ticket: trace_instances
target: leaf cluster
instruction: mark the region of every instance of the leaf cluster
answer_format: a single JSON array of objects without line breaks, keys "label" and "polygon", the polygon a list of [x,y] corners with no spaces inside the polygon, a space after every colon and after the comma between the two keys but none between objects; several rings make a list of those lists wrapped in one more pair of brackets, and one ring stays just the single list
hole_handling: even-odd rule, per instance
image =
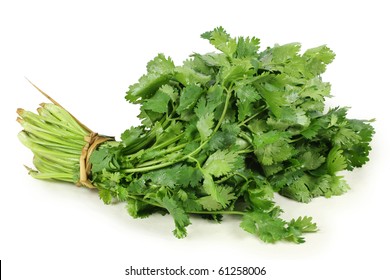
[{"label": "leaf cluster", "polygon": [[129,214],[134,217],[144,218],[153,213],[170,214],[174,221],[174,235],[179,238],[186,237],[191,215],[200,215],[205,218],[221,221],[222,217],[229,214],[242,216],[241,227],[266,242],[284,240],[300,243],[304,241],[302,234],[317,231],[316,225],[309,216],[286,221],[281,218],[282,211],[272,199],[275,192],[300,202],[308,202],[315,197],[340,195],[350,188],[339,172],[360,167],[367,162],[374,130],[369,121],[348,119],[346,107],[325,110],[325,99],[330,97],[331,85],[322,80],[322,75],[336,55],[325,45],[302,51],[299,43],[276,45],[261,50],[259,38],[242,37],[232,38],[221,26],[200,36],[215,48],[214,52],[202,54],[194,53],[180,66],[175,65],[171,58],[159,54],[147,64],[147,73],[141,77],[137,83],[130,86],[125,98],[132,103],[139,104],[142,125],[130,128],[123,132],[120,142],[105,142],[91,156],[93,184],[98,187],[100,196],[106,204],[115,200],[126,201]]}]

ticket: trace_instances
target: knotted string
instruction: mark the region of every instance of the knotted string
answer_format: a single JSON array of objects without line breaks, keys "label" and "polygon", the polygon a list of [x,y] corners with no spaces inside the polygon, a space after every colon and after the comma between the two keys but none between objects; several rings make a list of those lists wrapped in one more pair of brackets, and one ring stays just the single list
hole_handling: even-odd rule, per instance
[{"label": "knotted string", "polygon": [[93,152],[98,146],[99,145],[107,141],[112,140],[113,140],[113,137],[101,136],[94,132],[91,132],[89,136],[85,136],[84,140],[88,143],[83,147],[80,158],[80,171],[79,180],[76,184],[79,186],[84,186],[90,188],[97,188],[90,182],[89,177],[91,171],[92,165],[89,161],[90,157]]}]

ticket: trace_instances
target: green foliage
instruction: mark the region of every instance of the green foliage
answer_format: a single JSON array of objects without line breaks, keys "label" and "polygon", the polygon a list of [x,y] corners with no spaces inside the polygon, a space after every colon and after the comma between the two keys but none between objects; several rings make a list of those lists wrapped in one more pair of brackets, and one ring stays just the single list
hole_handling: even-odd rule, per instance
[{"label": "green foliage", "polygon": [[[241,215],[241,228],[266,242],[273,243],[281,240],[304,243],[303,234],[317,231],[317,227],[310,217],[299,217],[288,222],[281,218],[282,211],[273,199],[275,192],[299,202],[307,203],[319,196],[329,197],[346,192],[350,188],[339,172],[363,166],[369,159],[370,145],[374,132],[371,121],[351,119],[347,117],[348,108],[333,108],[325,111],[325,100],[330,97],[330,84],[323,81],[321,76],[336,55],[325,45],[302,51],[299,42],[260,49],[260,39],[253,37],[231,37],[221,26],[201,35],[217,50],[204,54],[193,53],[181,66],[176,66],[170,58],[160,53],[146,65],[147,71],[136,84],[130,86],[125,99],[140,105],[142,125],[124,130],[119,141],[109,141],[99,146],[89,158],[92,168],[90,179],[99,192],[100,198],[107,204],[117,201],[126,201],[129,214],[136,218],[143,218],[155,213],[170,214],[174,222],[174,235],[180,239],[186,236],[191,214],[221,222],[222,215]],[[71,131],[80,131],[73,119],[72,126],[64,130],[52,117],[45,115],[44,120],[23,113],[24,131],[19,137],[27,146],[34,150],[39,171],[31,173],[38,178],[52,178],[53,170],[62,172],[56,179],[78,178],[78,152],[69,163],[60,157],[72,148],[59,149],[64,145],[62,135],[68,138],[70,143],[79,141],[76,152],[81,150],[86,132],[81,135]],[[55,150],[55,154],[45,147],[42,143]]]}]

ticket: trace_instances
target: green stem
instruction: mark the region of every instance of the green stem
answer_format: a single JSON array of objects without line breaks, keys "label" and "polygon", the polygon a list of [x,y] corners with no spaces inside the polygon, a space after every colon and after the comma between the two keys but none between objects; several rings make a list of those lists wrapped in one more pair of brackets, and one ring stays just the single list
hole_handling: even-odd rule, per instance
[{"label": "green stem", "polygon": [[48,128],[35,126],[32,124],[22,120],[21,124],[24,129],[24,131],[29,133],[45,141],[61,144],[65,146],[70,146],[77,147],[85,145],[85,141],[83,136],[79,136],[72,133],[60,131],[52,127]]},{"label": "green stem", "polygon": [[59,119],[51,113],[52,112],[45,107],[48,107],[46,103],[46,106],[42,107],[39,108],[38,111],[40,119],[44,121],[45,123],[49,123],[52,125],[54,125],[67,130],[73,134],[82,135],[87,135],[88,133],[89,132],[85,130],[78,126],[75,126],[74,123],[65,122],[64,120]]},{"label": "green stem", "polygon": [[243,154],[255,152],[254,151],[253,149],[245,149],[243,150],[237,151],[237,154]]},{"label": "green stem", "polygon": [[[219,215],[217,214],[224,215],[244,215],[245,213],[246,212],[231,210],[220,210],[218,211],[186,211],[187,214],[206,215]],[[155,202],[148,200],[143,199],[143,198],[133,195],[129,195],[129,199],[130,198],[141,201],[148,204],[159,208],[166,209],[166,208]]]},{"label": "green stem", "polygon": [[227,112],[228,107],[232,92],[230,88],[228,91],[227,89],[227,94],[223,111],[219,120],[211,135],[208,139],[203,142],[199,147],[190,153],[180,158],[168,162],[162,163],[156,165],[143,167],[129,168],[121,170],[122,172],[126,173],[147,172],[173,165],[179,162],[184,161],[189,159],[201,151],[204,146],[208,143],[212,136],[212,135],[216,133],[222,124],[223,121]]},{"label": "green stem", "polygon": [[227,112],[228,106],[229,108],[229,103],[232,93],[231,89],[229,89],[228,91],[227,89],[227,94],[225,102],[223,111],[219,120],[212,133],[208,138],[208,139],[203,142],[199,147],[189,154],[184,157],[186,159],[191,157],[195,155],[201,151],[204,146],[208,143],[211,138],[218,130],[222,124],[223,121]]},{"label": "green stem", "polygon": [[153,145],[151,148],[151,149],[155,149],[156,150],[164,148],[176,142],[182,138],[184,134],[185,133],[182,133],[178,135],[169,139],[164,142],[161,143],[157,145]]},{"label": "green stem", "polygon": [[258,109],[261,110],[256,113],[252,115],[248,118],[244,120],[240,123],[239,122],[239,126],[245,125],[247,123],[251,120],[255,118],[262,113],[263,113],[266,108],[266,106],[263,106]]},{"label": "green stem", "polygon": [[33,161],[34,165],[39,171],[44,172],[60,172],[62,173],[73,174],[74,170],[74,164],[70,165],[68,165],[62,164],[57,161],[50,160],[41,156],[36,154],[34,157]]},{"label": "green stem", "polygon": [[294,139],[289,140],[288,142],[291,143],[297,142],[305,138],[303,137],[305,136],[302,136],[298,137]]},{"label": "green stem", "polygon": [[225,215],[244,215],[245,213],[246,212],[230,210],[226,210],[226,211],[221,210],[219,211],[189,211],[185,213],[190,214],[197,214],[214,215],[218,215],[216,214]]},{"label": "green stem", "polygon": [[[146,136],[141,139],[137,142],[130,146],[124,148],[123,152],[130,156],[135,153],[136,153],[142,149],[143,149],[150,145],[154,141],[156,141],[157,137],[157,132],[159,127],[154,126],[151,130],[146,133]],[[165,119],[161,125],[161,128],[164,130],[169,123],[170,120],[167,120],[164,116]]]},{"label": "green stem", "polygon": [[[187,144],[183,144],[163,150],[155,157],[161,156],[165,156],[164,155],[178,151],[184,148]],[[144,167],[153,165],[158,164],[164,161],[164,158],[160,158],[160,159],[148,161],[142,163],[136,166],[138,167],[136,168],[140,167]]]},{"label": "green stem", "polygon": [[50,179],[63,181],[67,182],[74,183],[74,181],[73,176],[70,175],[65,173],[57,172],[46,173],[41,173],[36,171],[30,170],[29,174],[33,177],[37,179],[46,179],[44,180]]},{"label": "green stem", "polygon": [[183,160],[183,158],[180,159],[175,161],[172,161],[158,164],[156,165],[143,167],[129,168],[121,170],[122,172],[127,173],[138,173],[147,172],[162,168],[175,164]]}]

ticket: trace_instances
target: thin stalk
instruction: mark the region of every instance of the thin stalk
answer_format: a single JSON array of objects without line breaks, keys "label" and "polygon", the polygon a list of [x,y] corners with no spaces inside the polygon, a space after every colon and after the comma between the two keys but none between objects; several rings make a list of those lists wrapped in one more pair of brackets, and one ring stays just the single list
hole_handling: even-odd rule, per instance
[{"label": "thin stalk", "polygon": [[32,142],[50,149],[52,150],[56,150],[68,153],[72,155],[79,156],[80,156],[80,150],[84,147],[80,145],[65,146],[65,145],[61,143],[49,142],[41,139],[30,133],[26,133],[28,134],[27,136],[30,140]]},{"label": "thin stalk", "polygon": [[219,215],[217,214],[224,215],[241,215],[241,216],[245,214],[245,212],[239,211],[229,210],[223,211],[225,210],[221,210],[219,211],[189,211],[185,213],[190,214],[195,214],[212,215]]},{"label": "thin stalk", "polygon": [[[217,214],[224,215],[244,215],[245,213],[246,212],[231,210],[220,210],[218,211],[186,211],[187,214],[207,215],[219,215]],[[141,197],[134,195],[129,195],[129,198],[135,199],[156,207],[161,208],[166,210],[166,208],[155,202],[148,200],[146,200]]]},{"label": "thin stalk", "polygon": [[55,159],[57,161],[63,161],[65,165],[66,164],[69,164],[69,161],[76,161],[77,163],[77,159],[76,159],[67,153],[49,149],[41,145],[31,142],[28,137],[26,137],[24,133],[19,133],[18,136],[20,141],[27,147],[35,154],[40,154],[46,156],[46,157]]},{"label": "thin stalk", "polygon": [[57,127],[65,129],[68,131],[78,135],[84,135],[88,134],[88,132],[83,130],[80,130],[80,128],[75,127],[72,125],[67,125],[66,127],[65,123],[60,120],[59,120],[54,116],[51,113],[51,112],[44,107],[40,107],[37,111],[38,111],[39,115],[44,121],[44,122],[49,123],[52,125],[59,126]]},{"label": "thin stalk", "polygon": [[219,120],[212,133],[207,140],[202,143],[199,147],[189,154],[183,157],[185,158],[182,159],[186,159],[191,157],[195,155],[202,150],[203,147],[208,143],[211,138],[218,130],[222,124],[223,121],[226,115],[228,107],[229,107],[229,102],[232,94],[231,90],[229,90],[227,91],[227,95],[226,97],[223,111]]},{"label": "thin stalk", "polygon": [[147,172],[162,168],[172,165],[184,160],[183,157],[179,159],[179,160],[162,163],[155,165],[151,166],[141,167],[132,168],[122,169],[121,171],[125,173],[138,173]]},{"label": "thin stalk", "polygon": [[78,121],[69,113],[64,109],[60,107],[53,104],[47,103],[43,103],[45,104],[41,104],[41,107],[44,107],[48,109],[52,115],[62,122],[67,125],[66,127],[70,126],[78,130],[81,135],[85,135],[90,133],[88,131],[82,127]]},{"label": "thin stalk", "polygon": [[150,148],[153,149],[161,149],[166,147],[176,142],[182,138],[184,134],[185,133],[182,133],[178,135],[169,139],[164,142],[161,143],[157,145],[154,145]]},{"label": "thin stalk", "polygon": [[66,165],[62,164],[56,161],[54,161],[38,155],[35,155],[33,161],[34,164],[37,169],[41,169],[41,167],[45,167],[53,171],[57,171],[69,173],[73,173],[75,165],[76,164]]},{"label": "thin stalk", "polygon": [[246,149],[238,151],[235,153],[240,154],[245,154],[254,152],[254,150],[252,149]]},{"label": "thin stalk", "polygon": [[[19,108],[17,111],[18,115],[22,118],[24,122],[39,128],[44,131],[51,131],[55,133],[59,132],[64,133],[70,133],[74,136],[77,136],[81,138],[89,133],[79,128],[75,128],[73,123],[70,125],[69,121],[65,119],[61,121],[60,119],[58,120],[59,124],[53,124],[47,119],[41,116],[25,110]],[[43,109],[41,106],[38,110],[38,112]],[[46,105],[52,105],[55,107],[53,104],[43,104]]]},{"label": "thin stalk", "polygon": [[[68,145],[73,145],[71,144],[80,145],[85,145],[85,141],[83,137],[68,133],[58,130],[57,131],[52,128],[48,129],[47,129],[40,127],[35,126],[23,120],[20,120],[19,123],[21,124],[25,131],[37,136],[38,137],[48,141],[58,143],[62,143],[67,146]],[[67,141],[63,140],[67,138]]]},{"label": "thin stalk", "polygon": [[[166,149],[160,152],[156,157],[160,156],[164,156],[164,155],[179,151],[180,150],[184,148],[187,144],[182,144],[180,145]],[[164,162],[164,158],[160,158],[160,159],[144,162],[136,166],[138,167],[142,167],[149,166],[161,163],[163,160]]]},{"label": "thin stalk", "polygon": [[[122,172],[126,173],[147,172],[173,165],[179,162],[184,161],[192,157],[201,151],[203,147],[207,144],[211,136],[199,146],[199,147],[192,152],[178,159],[163,163],[151,166],[141,167],[123,169]],[[223,111],[219,120],[211,135],[215,134],[221,126],[227,112],[228,107],[230,99],[232,93],[231,90],[228,90],[227,94]]]},{"label": "thin stalk", "polygon": [[262,110],[252,115],[248,118],[244,120],[240,123],[237,125],[241,126],[244,125],[250,121],[251,120],[255,118],[262,113],[263,113],[266,108],[266,106],[263,106],[259,108]]},{"label": "thin stalk", "polygon": [[37,179],[44,179],[46,180],[50,179],[63,181],[71,183],[74,183],[73,176],[72,176],[68,174],[58,172],[48,173],[40,173],[36,171],[30,170],[29,173],[31,176]]}]

